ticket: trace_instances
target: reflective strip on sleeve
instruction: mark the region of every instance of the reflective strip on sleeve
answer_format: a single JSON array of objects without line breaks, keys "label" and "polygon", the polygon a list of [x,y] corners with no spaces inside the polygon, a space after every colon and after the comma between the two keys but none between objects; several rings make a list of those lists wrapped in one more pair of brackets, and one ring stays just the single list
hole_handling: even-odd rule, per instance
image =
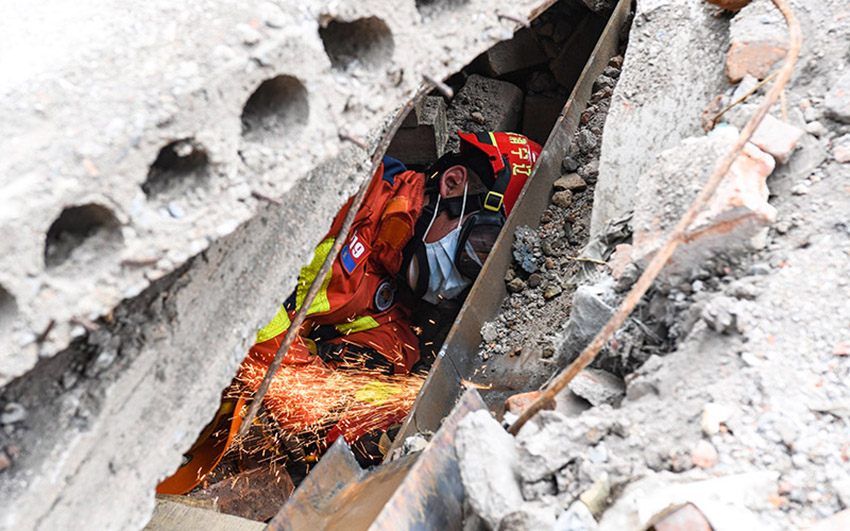
[{"label": "reflective strip on sleeve", "polygon": [[[296,292],[296,308],[300,308],[305,299],[310,286],[317,275],[325,259],[329,253],[334,243],[334,238],[329,238],[320,243],[317,247],[312,261],[309,265],[302,268]],[[322,283],[321,287],[308,310],[307,315],[318,313],[326,312],[330,310],[330,304],[328,298],[327,289],[331,279],[331,275],[332,271],[329,271]]]},{"label": "reflective strip on sleeve", "polygon": [[355,399],[375,405],[381,405],[394,395],[399,394],[402,390],[401,386],[381,382],[376,380],[366,384],[355,393]]},{"label": "reflective strip on sleeve", "polygon": [[278,313],[269,324],[257,333],[256,343],[262,343],[286,331],[289,327],[291,322],[287,311],[282,304]]},{"label": "reflective strip on sleeve", "polygon": [[370,316],[363,316],[351,322],[338,325],[336,325],[336,329],[343,334],[349,334],[372,329],[378,327],[379,325],[375,319]]}]

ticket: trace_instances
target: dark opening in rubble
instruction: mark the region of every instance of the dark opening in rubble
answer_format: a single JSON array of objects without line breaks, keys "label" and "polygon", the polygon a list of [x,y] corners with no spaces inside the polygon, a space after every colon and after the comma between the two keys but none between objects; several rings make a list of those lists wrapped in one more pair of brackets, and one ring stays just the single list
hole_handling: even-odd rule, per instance
[{"label": "dark opening in rubble", "polygon": [[261,83],[246,102],[241,117],[242,122],[243,138],[252,142],[264,142],[294,134],[308,123],[309,113],[308,93],[303,84],[296,78],[289,75],[279,75]]},{"label": "dark opening in rubble", "polygon": [[3,286],[0,286],[0,332],[4,337],[8,337],[7,335],[11,330],[18,311],[17,303],[13,295],[6,290]]},{"label": "dark opening in rubble", "polygon": [[[450,99],[434,91],[419,103],[390,142],[387,154],[403,162],[409,169],[420,170],[446,152],[457,149],[457,129],[467,132],[509,131],[523,134],[541,144],[545,144],[599,37],[605,22],[578,2],[560,1],[532,22],[530,28],[519,28],[513,39],[497,44],[447,80],[455,94]],[[454,360],[437,364],[430,381],[446,393],[432,392],[422,419],[431,431],[438,430],[445,405],[456,402],[455,387],[476,380],[489,404],[504,400],[504,396],[547,377],[552,370],[553,348],[547,338],[534,337],[534,344],[500,353],[500,360],[487,368],[485,375],[476,374],[480,365],[477,347],[482,338],[480,314],[464,323],[455,320],[464,303],[458,302],[454,306],[422,304],[415,309],[412,326],[417,335],[421,360],[414,368],[429,372],[452,329],[455,343],[449,348],[470,359],[455,366]],[[526,212],[516,211],[510,215],[537,229],[541,213],[550,207],[541,229],[551,233],[554,242],[540,261],[539,283],[535,287],[535,308],[554,308],[557,313],[570,306],[569,294],[562,295],[566,282],[555,269],[581,242],[574,236],[587,234],[594,175],[581,169],[585,179],[569,185],[576,193],[561,191],[557,216],[550,204],[554,181],[561,175],[562,161],[574,131],[566,134],[563,120],[560,136],[553,135],[556,157],[549,157],[532,199],[526,200]],[[274,481],[291,478],[293,487],[301,482],[325,449],[321,446],[331,426],[318,419],[303,433],[284,432],[266,407],[246,438],[187,494],[200,499],[229,489],[231,496],[243,496],[229,487],[258,468],[273,469]],[[319,32],[335,69],[387,58],[392,54],[391,34],[382,21],[372,18],[350,23],[330,21]],[[495,248],[488,263],[498,263],[480,277],[491,289],[484,296],[479,289],[474,312],[497,310],[504,294],[505,271],[511,266],[509,258],[514,229],[496,254]],[[275,80],[266,81],[249,100],[242,118],[247,137],[255,134],[258,139],[270,129],[263,120],[276,104],[268,99],[276,97]],[[463,0],[417,0],[416,5],[424,16],[466,4]],[[393,443],[379,436],[367,450],[379,460]],[[363,35],[374,23],[384,35]],[[590,98],[591,89],[586,81],[581,106]],[[521,364],[522,370],[533,375],[509,373]],[[601,127],[597,120],[583,125]],[[251,518],[247,509],[236,513]],[[402,428],[398,440],[409,434]],[[572,128],[580,117],[572,116]],[[568,193],[572,203],[563,199]]]},{"label": "dark opening in rubble", "polygon": [[206,151],[193,138],[185,138],[170,143],[163,147],[149,170],[147,178],[142,188],[146,195],[150,197],[168,191],[174,191],[177,187],[198,186],[206,178],[209,160]]},{"label": "dark opening in rubble", "polygon": [[319,34],[323,42],[324,47],[333,67],[342,70],[359,65],[368,69],[376,69],[391,59],[394,49],[394,43],[391,31],[385,22],[378,17],[360,18],[350,22],[331,20],[319,28]]},{"label": "dark opening in rubble", "polygon": [[45,247],[45,263],[48,268],[54,268],[64,263],[73,255],[82,263],[94,261],[119,249],[123,239],[120,230],[120,225],[112,210],[100,204],[90,203],[85,205],[66,207],[48,230]]}]

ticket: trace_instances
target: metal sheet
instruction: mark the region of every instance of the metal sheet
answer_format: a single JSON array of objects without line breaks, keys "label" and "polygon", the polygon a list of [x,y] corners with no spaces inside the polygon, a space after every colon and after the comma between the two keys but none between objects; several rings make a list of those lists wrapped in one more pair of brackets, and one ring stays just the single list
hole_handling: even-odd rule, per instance
[{"label": "metal sheet", "polygon": [[348,446],[339,438],[267,527],[274,531],[309,529],[374,530],[415,529],[458,529],[461,525],[464,494],[454,449],[454,436],[457,423],[469,412],[487,407],[479,395],[473,389],[465,394],[423,451],[369,470],[361,470]]},{"label": "metal sheet", "polygon": [[[579,124],[581,114],[585,109],[592,92],[593,83],[606,67],[609,59],[617,53],[621,31],[629,15],[632,0],[620,0],[605,27],[555,125],[527,184],[520,196],[480,275],[463,305],[432,371],[422,388],[416,402],[397,439],[394,448],[402,443],[403,439],[418,431],[429,430],[434,431],[443,417],[449,412],[463,388],[463,380],[471,379],[474,372],[482,364],[477,354],[482,324],[495,317],[506,294],[504,275],[511,261],[511,254],[515,228],[524,225],[537,228],[542,213],[548,205],[554,181],[560,176],[560,166]],[[531,371],[523,371],[518,358],[501,356],[488,365],[488,380],[500,382],[510,380],[508,387],[519,389],[533,383],[524,380]],[[497,400],[503,400],[504,392],[492,392],[492,400],[485,392],[485,398],[491,405]]]}]

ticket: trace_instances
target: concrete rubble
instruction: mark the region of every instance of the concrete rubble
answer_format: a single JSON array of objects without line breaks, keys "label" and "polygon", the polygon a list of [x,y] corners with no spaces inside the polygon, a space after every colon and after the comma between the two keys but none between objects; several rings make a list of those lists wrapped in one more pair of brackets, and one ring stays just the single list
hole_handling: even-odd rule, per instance
[{"label": "concrete rubble", "polygon": [[[78,13],[50,4],[57,16],[44,18],[42,32],[76,21],[89,30],[88,44],[59,31],[57,44],[40,42],[20,28],[0,37],[0,48],[18,40],[54,57],[52,65],[27,65],[29,54],[0,61],[0,70],[20,72],[0,84],[7,121],[0,160],[3,189],[0,228],[20,237],[0,239],[0,330],[9,338],[0,354],[0,529],[53,529],[81,522],[96,528],[142,528],[152,515],[154,485],[174,468],[209,416],[257,330],[290,288],[294,272],[366,169],[359,143],[375,144],[384,121],[426,74],[448,81],[457,95],[426,100],[405,123],[392,149],[413,166],[452,148],[452,130],[524,129],[543,142],[552,124],[529,122],[528,116],[561,108],[613,1],[558,2],[552,13],[590,9],[581,17],[542,16],[506,43],[537,2],[492,5],[471,1],[437,2],[283,5],[262,2],[184,11],[158,2],[141,8],[158,24],[86,5]],[[479,382],[484,398],[514,394],[460,420],[453,444],[465,496],[464,529],[663,529],[677,517],[710,529],[844,529],[850,519],[850,389],[850,280],[850,74],[847,69],[850,17],[844,0],[788,0],[803,24],[804,45],[796,72],[672,261],[591,366],[513,437],[504,429],[535,400],[550,377],[571,363],[610,317],[764,95],[764,86],[726,113],[709,133],[702,126],[777,68],[788,49],[787,29],[769,0],[713,1],[736,11],[726,12],[701,0],[637,0],[626,47],[597,79],[538,226],[516,229],[500,314],[481,329]],[[493,378],[486,362],[505,356],[531,374],[524,387]],[[427,433],[406,439],[400,455],[428,449]],[[81,61],[72,64],[57,50],[77,50]],[[428,144],[429,156],[418,159],[417,143]],[[120,48],[109,45],[123,31]]]},{"label": "concrete rubble", "polygon": [[[687,243],[635,310],[631,320],[599,354],[590,373],[625,385],[623,398],[591,401],[583,410],[559,411],[563,397],[531,419],[517,434],[519,483],[524,500],[547,504],[558,517],[554,529],[640,529],[653,522],[660,526],[671,505],[689,508],[677,515],[695,529],[836,529],[847,525],[850,481],[845,472],[848,409],[846,329],[850,246],[848,222],[847,121],[842,109],[848,83],[843,43],[850,38],[850,18],[841,2],[811,3],[790,1],[802,24],[805,41],[797,71],[786,88],[785,101],[774,106],[734,167],[711,207],[695,224]],[[607,264],[585,263],[580,276],[556,262],[555,274],[571,276],[578,285],[566,288],[573,304],[565,310],[540,296],[541,283],[527,272],[560,222],[555,195],[537,230],[517,230],[514,262],[506,277],[510,294],[490,331],[492,342],[481,345],[481,355],[508,355],[512,343],[536,328],[528,323],[564,311],[556,333],[549,336],[556,346],[555,364],[562,369],[603,325],[642,270],[642,265],[683,211],[766,92],[764,87],[727,113],[707,136],[697,121],[705,108],[718,110],[736,100],[777,67],[787,48],[787,31],[768,1],[756,0],[733,16],[701,3],[639,0],[626,54],[601,134],[593,138],[579,131],[554,192],[570,189],[597,162],[587,183],[594,196],[590,244],[573,256],[598,258]],[[540,393],[535,387],[508,398],[508,424]],[[580,373],[569,388],[580,395],[587,378]],[[728,84],[727,66],[740,80],[738,85]]]}]

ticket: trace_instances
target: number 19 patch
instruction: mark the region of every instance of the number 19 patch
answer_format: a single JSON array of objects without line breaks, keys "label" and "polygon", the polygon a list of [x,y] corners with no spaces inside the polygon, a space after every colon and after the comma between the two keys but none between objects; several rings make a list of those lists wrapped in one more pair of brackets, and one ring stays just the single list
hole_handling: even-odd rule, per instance
[{"label": "number 19 patch", "polygon": [[352,274],[357,267],[364,261],[371,251],[371,250],[356,232],[349,240],[347,244],[343,247],[340,253],[340,259],[343,267],[348,274]]}]

